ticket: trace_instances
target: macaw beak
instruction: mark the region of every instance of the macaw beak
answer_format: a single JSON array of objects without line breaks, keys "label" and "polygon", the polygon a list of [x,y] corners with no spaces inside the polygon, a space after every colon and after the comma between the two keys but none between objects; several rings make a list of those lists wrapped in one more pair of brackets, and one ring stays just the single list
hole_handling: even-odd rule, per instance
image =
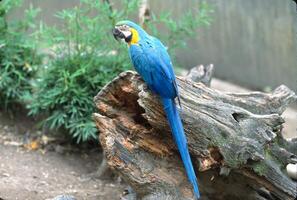
[{"label": "macaw beak", "polygon": [[115,27],[112,31],[114,37],[117,41],[122,40],[128,43],[129,42],[130,42],[132,38],[132,34],[130,30],[128,29],[124,29],[120,27]]},{"label": "macaw beak", "polygon": [[118,29],[120,28],[115,27],[112,31],[114,38],[118,41],[122,39],[125,39],[125,35]]}]

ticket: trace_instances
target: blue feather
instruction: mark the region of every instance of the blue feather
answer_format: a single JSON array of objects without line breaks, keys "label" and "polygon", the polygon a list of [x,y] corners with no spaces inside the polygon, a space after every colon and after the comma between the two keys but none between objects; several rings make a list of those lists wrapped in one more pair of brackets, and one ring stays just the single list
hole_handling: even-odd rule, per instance
[{"label": "blue feather", "polygon": [[181,120],[175,104],[174,100],[170,99],[162,98],[162,101],[166,115],[174,137],[175,142],[178,148],[187,173],[188,178],[192,185],[196,199],[200,198],[199,187],[198,189],[197,179],[193,167],[189,153],[187,145],[187,141],[186,136],[184,132]]},{"label": "blue feather", "polygon": [[152,91],[160,96],[163,104],[164,108],[174,139],[179,151],[189,180],[193,187],[194,193],[196,198],[200,197],[197,180],[188,149],[186,135],[185,135],[182,123],[174,101],[175,98],[179,98],[175,75],[173,70],[172,63],[165,47],[158,39],[149,35],[138,25],[130,21],[122,21],[117,24],[125,24],[137,30],[140,37],[140,39],[137,44],[130,45],[129,52],[130,57],[135,69],[141,76]]}]

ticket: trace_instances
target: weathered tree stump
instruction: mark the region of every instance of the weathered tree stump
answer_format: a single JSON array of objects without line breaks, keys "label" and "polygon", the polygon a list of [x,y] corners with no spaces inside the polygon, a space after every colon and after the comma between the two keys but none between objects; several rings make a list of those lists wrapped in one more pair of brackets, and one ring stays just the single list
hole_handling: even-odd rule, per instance
[{"label": "weathered tree stump", "polygon": [[[194,82],[188,79],[193,77],[197,80],[203,79],[205,84],[211,79],[203,74],[189,75],[185,78],[179,77],[178,82],[182,106],[180,112],[188,140],[189,150],[197,172],[202,198],[214,200],[219,199],[278,199],[283,200],[296,199],[296,181],[289,178],[285,170],[286,164],[290,162],[297,162],[297,141],[286,141],[281,134],[283,119],[281,115],[289,103],[296,100],[296,94],[285,86],[280,86],[269,94],[258,92],[242,94],[227,94],[212,89],[201,83]],[[99,112],[93,115],[100,133],[100,142],[106,154],[108,165],[122,176],[126,182],[131,185],[137,194],[137,199],[192,199],[192,189],[188,181],[164,113],[158,98],[149,91],[140,77],[134,72],[128,71],[121,74],[103,88],[94,99]],[[210,71],[206,68],[205,72],[211,75]],[[202,69],[194,70],[198,73]]]}]

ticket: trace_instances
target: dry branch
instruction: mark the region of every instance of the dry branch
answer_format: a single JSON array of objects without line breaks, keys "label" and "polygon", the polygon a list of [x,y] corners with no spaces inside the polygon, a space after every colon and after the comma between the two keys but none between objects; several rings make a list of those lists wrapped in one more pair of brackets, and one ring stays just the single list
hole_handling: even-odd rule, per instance
[{"label": "dry branch", "polygon": [[[286,164],[290,162],[296,162],[296,149],[293,144],[285,140],[281,135],[281,128],[284,121],[281,115],[289,103],[296,100],[296,94],[285,86],[280,86],[270,94],[257,92],[242,94],[226,94],[212,89],[201,83],[196,83],[189,80],[190,74],[187,78],[178,78],[178,84],[181,96],[182,107],[180,111],[188,141],[193,162],[196,168],[203,199],[268,199],[293,200],[296,195],[296,182],[289,178],[285,171]],[[171,136],[170,130],[158,98],[149,91],[143,81],[136,73],[128,71],[121,74],[103,88],[94,99],[99,112],[93,115],[100,133],[100,141],[107,157],[108,165],[122,176],[135,190],[139,199],[191,199],[192,195],[191,187],[188,182],[177,150]],[[212,68],[203,78],[210,81]]]}]

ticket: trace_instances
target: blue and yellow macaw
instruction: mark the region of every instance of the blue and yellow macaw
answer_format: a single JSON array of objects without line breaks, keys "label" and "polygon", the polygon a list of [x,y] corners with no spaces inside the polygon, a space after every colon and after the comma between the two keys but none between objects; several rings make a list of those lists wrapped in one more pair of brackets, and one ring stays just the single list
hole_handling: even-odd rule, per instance
[{"label": "blue and yellow macaw", "polygon": [[118,40],[120,39],[125,41],[128,45],[129,49],[129,55],[135,69],[141,76],[152,91],[161,97],[165,112],[176,144],[179,150],[189,180],[193,187],[195,197],[198,199],[200,196],[196,177],[189,153],[187,144],[187,140],[184,132],[182,123],[174,100],[177,97],[180,105],[180,102],[176,80],[171,60],[164,45],[156,38],[150,35],[138,25],[133,22],[126,20],[117,23],[113,31],[114,37]]}]

